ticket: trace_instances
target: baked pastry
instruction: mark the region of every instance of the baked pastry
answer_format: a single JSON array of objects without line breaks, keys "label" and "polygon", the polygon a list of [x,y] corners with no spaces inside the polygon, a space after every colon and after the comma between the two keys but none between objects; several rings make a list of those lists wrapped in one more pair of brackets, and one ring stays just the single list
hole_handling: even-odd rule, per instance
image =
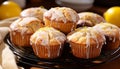
[{"label": "baked pastry", "polygon": [[44,21],[46,26],[50,26],[55,28],[66,34],[75,29],[76,28],[76,24],[79,19],[79,17],[77,13],[75,13],[77,12],[73,10],[73,9],[65,7],[54,7],[56,8],[51,8],[51,9],[44,13],[43,18]]},{"label": "baked pastry", "polygon": [[20,15],[22,17],[36,17],[42,21],[43,23],[43,15],[47,10],[47,9],[39,7],[31,7],[33,8],[28,8],[23,10]]},{"label": "baked pastry", "polygon": [[91,27],[82,27],[84,28],[79,28],[72,32],[67,35],[67,39],[70,44],[73,55],[79,58],[87,59],[92,58],[98,57],[100,55],[101,51],[101,49],[105,41],[105,39],[104,35],[103,35],[95,29],[94,29]]},{"label": "baked pastry", "polygon": [[108,49],[109,50],[118,48],[120,44],[120,29],[116,26],[112,24],[108,23],[101,23],[96,25],[95,24],[94,29],[96,29],[102,33],[104,36],[105,34],[106,39],[106,43],[103,47],[103,49]]},{"label": "baked pastry", "polygon": [[41,28],[38,30],[31,36],[30,41],[31,44],[34,52],[38,57],[46,59],[51,59],[56,58],[60,56],[64,45],[64,43],[66,40],[66,36],[62,33],[59,31],[51,27],[44,27],[42,28]]},{"label": "baked pastry", "polygon": [[103,17],[96,13],[90,12],[80,12],[82,13],[78,13],[79,17],[79,21],[77,23],[77,29],[78,27],[82,27],[86,26],[91,27],[99,23],[104,22],[105,22],[105,19]]},{"label": "baked pastry", "polygon": [[37,30],[41,27],[43,26],[43,25],[40,20],[34,17],[27,17],[25,18],[20,18],[13,22],[10,26],[11,31],[10,32],[10,39],[13,44],[19,46],[30,46],[30,36]]}]

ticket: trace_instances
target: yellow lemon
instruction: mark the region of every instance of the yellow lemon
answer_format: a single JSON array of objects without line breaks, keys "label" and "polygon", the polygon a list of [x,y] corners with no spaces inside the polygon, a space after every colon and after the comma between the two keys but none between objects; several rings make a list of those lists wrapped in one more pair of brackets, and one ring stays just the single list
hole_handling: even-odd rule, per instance
[{"label": "yellow lemon", "polygon": [[118,6],[114,6],[116,7],[112,7],[107,10],[104,14],[104,17],[106,21],[113,24],[118,26],[119,28],[120,26],[120,7]]},{"label": "yellow lemon", "polygon": [[7,1],[3,2],[0,6],[0,20],[3,19],[14,17],[19,16],[21,12],[21,10],[22,10],[18,4],[12,1]]}]

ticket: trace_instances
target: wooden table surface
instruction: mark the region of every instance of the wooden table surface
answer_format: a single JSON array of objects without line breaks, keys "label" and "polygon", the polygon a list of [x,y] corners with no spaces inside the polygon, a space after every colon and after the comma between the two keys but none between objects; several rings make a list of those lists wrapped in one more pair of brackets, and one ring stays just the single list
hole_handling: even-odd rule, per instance
[{"label": "wooden table surface", "polygon": [[[118,58],[110,62],[105,63],[100,65],[94,66],[90,68],[85,68],[88,69],[120,69],[120,58]],[[32,2],[27,3],[26,8],[31,7],[39,6],[43,6],[48,9],[52,7],[60,6],[58,5],[53,1],[55,0],[42,0],[38,2],[34,2],[30,3]],[[94,6],[88,10],[85,11],[90,11],[95,12],[101,15],[103,15],[103,14],[108,8],[108,7]],[[29,67],[27,68],[25,69],[41,69],[43,68]],[[80,69],[82,69],[81,67]]]}]

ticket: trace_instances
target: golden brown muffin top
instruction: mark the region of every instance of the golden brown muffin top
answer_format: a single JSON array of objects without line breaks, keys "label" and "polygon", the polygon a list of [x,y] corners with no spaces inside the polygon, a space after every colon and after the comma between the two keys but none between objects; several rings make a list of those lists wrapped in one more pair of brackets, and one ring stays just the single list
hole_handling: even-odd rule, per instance
[{"label": "golden brown muffin top", "polygon": [[[120,31],[119,27],[116,26],[112,24],[108,23],[101,23],[96,25],[92,28],[96,29],[106,36],[108,36],[110,40],[111,40],[115,41],[116,37],[120,39]],[[114,39],[111,38],[114,37]]]},{"label": "golden brown muffin top", "polygon": [[32,45],[33,43],[39,45],[48,46],[51,45],[49,46],[54,45],[60,45],[64,43],[66,39],[66,36],[64,34],[57,30],[51,27],[45,27],[41,28],[34,33],[31,37],[30,40]]},{"label": "golden brown muffin top", "polygon": [[17,31],[23,33],[21,34],[28,33],[33,33],[41,27],[43,27],[43,25],[40,20],[34,17],[27,17],[23,18],[20,18],[15,21],[10,25],[10,29],[13,31]]},{"label": "golden brown muffin top", "polygon": [[31,7],[33,8],[28,8],[22,11],[20,15],[23,17],[36,17],[42,21],[43,21],[43,15],[47,10],[47,9],[39,7]]},{"label": "golden brown muffin top", "polygon": [[79,28],[72,32],[67,35],[67,37],[68,41],[73,42],[80,44],[85,44],[87,48],[89,46],[91,45],[89,44],[97,44],[97,47],[99,47],[99,43],[103,43],[104,45],[105,39],[104,35],[103,35],[95,29],[94,29],[91,27],[85,27],[83,28]]},{"label": "golden brown muffin top", "polygon": [[79,17],[77,13],[75,13],[77,12],[73,10],[73,9],[65,7],[54,7],[56,8],[51,8],[51,9],[44,13],[43,17],[47,18],[53,21],[57,21],[60,22],[58,21],[62,22],[61,21],[65,23],[68,22],[72,22],[76,23],[79,19]]},{"label": "golden brown muffin top", "polygon": [[83,26],[81,27],[85,26],[89,26],[90,27],[102,22],[105,22],[104,18],[101,16],[95,13],[89,12],[80,12],[82,13],[78,13],[80,19],[79,20],[77,24]]}]

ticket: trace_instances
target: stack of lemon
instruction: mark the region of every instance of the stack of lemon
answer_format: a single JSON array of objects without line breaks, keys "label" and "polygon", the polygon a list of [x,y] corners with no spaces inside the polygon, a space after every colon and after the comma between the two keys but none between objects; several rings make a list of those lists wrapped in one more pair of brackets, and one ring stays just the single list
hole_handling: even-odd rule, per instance
[{"label": "stack of lemon", "polygon": [[112,7],[107,10],[104,14],[104,17],[106,21],[115,25],[119,27],[120,27],[120,7],[118,6],[114,6],[116,7]]},{"label": "stack of lemon", "polygon": [[0,6],[0,20],[13,17],[19,16],[22,9],[21,8],[18,4],[12,1],[7,1],[3,2]]}]

